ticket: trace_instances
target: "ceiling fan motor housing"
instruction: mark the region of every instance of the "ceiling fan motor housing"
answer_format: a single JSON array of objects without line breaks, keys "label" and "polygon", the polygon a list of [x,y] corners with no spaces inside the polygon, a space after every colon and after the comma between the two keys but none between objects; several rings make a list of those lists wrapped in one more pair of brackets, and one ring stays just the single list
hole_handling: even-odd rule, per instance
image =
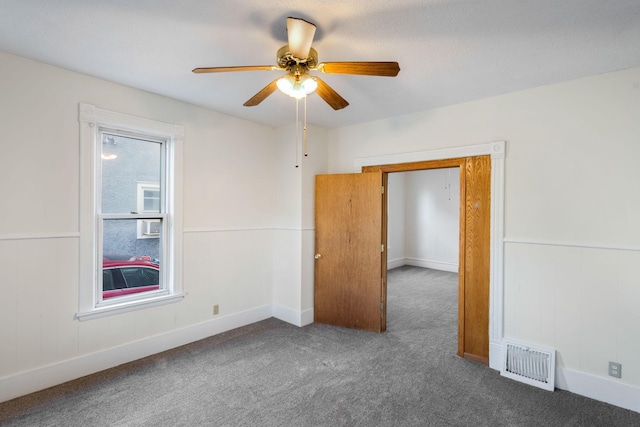
[{"label": "ceiling fan motor housing", "polygon": [[289,52],[289,46],[285,45],[278,50],[277,55],[277,63],[280,68],[288,70],[292,68],[297,65],[302,65],[308,69],[313,69],[317,66],[318,62],[318,57],[317,52],[314,48],[310,48],[309,54],[308,58],[301,59],[294,56]]}]

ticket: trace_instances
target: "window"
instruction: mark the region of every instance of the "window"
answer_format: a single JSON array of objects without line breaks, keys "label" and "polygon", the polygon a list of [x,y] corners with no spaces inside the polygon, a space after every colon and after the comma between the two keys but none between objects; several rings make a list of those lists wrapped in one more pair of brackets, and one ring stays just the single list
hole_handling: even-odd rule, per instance
[{"label": "window", "polygon": [[182,127],[103,110],[87,104],[80,104],[81,148],[81,190],[79,320],[177,301],[182,298],[179,270],[181,250],[181,231],[177,227],[180,211],[179,196],[174,190],[181,177],[175,172],[180,160]]},{"label": "window", "polygon": [[137,210],[141,213],[160,212],[160,187],[159,183],[137,182]]}]

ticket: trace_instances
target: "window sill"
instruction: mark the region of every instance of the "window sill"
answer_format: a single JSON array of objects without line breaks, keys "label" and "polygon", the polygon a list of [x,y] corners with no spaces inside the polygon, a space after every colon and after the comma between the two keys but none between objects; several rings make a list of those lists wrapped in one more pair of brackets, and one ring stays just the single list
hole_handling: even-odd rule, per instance
[{"label": "window sill", "polygon": [[123,303],[121,304],[105,307],[97,308],[93,310],[85,312],[77,313],[75,317],[77,320],[82,321],[114,315],[137,310],[164,305],[179,302],[184,298],[185,294],[183,293],[177,293],[179,294],[165,295],[148,299]]}]

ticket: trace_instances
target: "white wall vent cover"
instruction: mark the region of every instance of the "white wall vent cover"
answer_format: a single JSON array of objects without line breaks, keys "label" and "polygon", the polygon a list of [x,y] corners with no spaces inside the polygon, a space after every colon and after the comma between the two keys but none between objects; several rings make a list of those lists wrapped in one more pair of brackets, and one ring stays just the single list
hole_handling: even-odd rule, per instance
[{"label": "white wall vent cover", "polygon": [[521,382],[541,388],[546,390],[553,391],[555,386],[555,349],[530,345],[525,343],[508,340],[504,340],[502,369],[501,370],[501,375]]}]

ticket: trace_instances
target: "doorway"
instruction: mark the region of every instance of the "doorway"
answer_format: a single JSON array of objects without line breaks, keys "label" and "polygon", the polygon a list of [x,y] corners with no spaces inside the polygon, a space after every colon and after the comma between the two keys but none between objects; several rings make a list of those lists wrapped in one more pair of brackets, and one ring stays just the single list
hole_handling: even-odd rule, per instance
[{"label": "doorway", "polygon": [[387,220],[388,247],[387,260],[389,269],[406,265],[458,273],[459,249],[459,208],[460,200],[459,167],[390,173],[388,177]]},{"label": "doorway", "polygon": [[428,335],[436,334],[441,342],[446,342],[447,352],[457,352],[459,232],[460,194],[459,167],[389,173],[388,178],[387,195],[387,331],[421,323],[421,328],[428,328]]},{"label": "doorway", "polygon": [[[491,169],[491,156],[476,156],[463,158],[363,167],[361,172],[383,172],[383,183],[388,184],[388,173],[458,167],[460,172],[460,185],[459,189],[460,211],[458,281],[458,355],[485,364],[489,364],[489,319],[490,277]],[[385,201],[383,205],[384,239],[386,244],[386,230],[387,214]],[[386,266],[383,280],[386,282]]]},{"label": "doorway", "polygon": [[[489,304],[479,304],[480,310],[478,318],[488,323],[488,332],[480,333],[481,341],[489,341],[489,367],[500,370],[502,352],[504,292],[504,241],[505,167],[506,141],[497,141],[488,143],[435,150],[356,158],[354,164],[356,173],[350,175],[369,175],[361,172],[378,172],[382,178],[377,185],[379,195],[380,184],[384,185],[389,172],[430,168],[460,166],[461,159],[485,157],[488,162],[483,166],[474,167],[474,162],[470,164],[473,169],[484,171],[483,179],[477,180],[473,176],[468,180],[482,191],[471,191],[467,198],[467,188],[463,186],[465,204],[461,206],[461,225],[466,229],[459,234],[466,237],[459,243],[471,249],[471,259],[466,259],[466,255],[460,254],[460,270],[461,276],[465,274],[475,280],[489,276]],[[371,287],[371,292],[378,292],[381,331],[385,328],[386,302],[386,251],[383,251],[380,268],[382,274]],[[461,356],[486,363],[487,357],[477,357],[468,350],[473,346],[467,344],[463,337],[469,338],[475,334],[465,334],[465,327],[476,324],[473,317],[460,316],[459,329],[458,352]],[[318,289],[318,268],[321,263],[323,269],[332,269],[331,263],[324,264],[327,258],[318,259],[321,253],[316,252],[315,285],[316,298]],[[459,306],[464,308],[467,302],[470,308],[474,308],[473,300],[477,295],[460,293]],[[469,266],[482,266],[489,273],[471,274],[462,267],[463,263]],[[471,215],[474,208],[480,207],[480,201],[475,202],[482,194],[485,198],[483,215]],[[319,243],[318,212],[316,212],[316,251],[322,247]],[[383,249],[386,244],[386,217],[382,222],[384,228],[381,239]],[[462,213],[468,204],[471,208],[468,220]],[[466,232],[479,227],[488,233]],[[318,299],[314,303],[314,310],[318,310]],[[349,287],[351,284],[344,282],[342,286]],[[479,249],[488,244],[489,249]],[[320,323],[340,324],[328,321]],[[381,247],[378,241],[378,252]],[[316,311],[316,321],[319,321]]]}]

